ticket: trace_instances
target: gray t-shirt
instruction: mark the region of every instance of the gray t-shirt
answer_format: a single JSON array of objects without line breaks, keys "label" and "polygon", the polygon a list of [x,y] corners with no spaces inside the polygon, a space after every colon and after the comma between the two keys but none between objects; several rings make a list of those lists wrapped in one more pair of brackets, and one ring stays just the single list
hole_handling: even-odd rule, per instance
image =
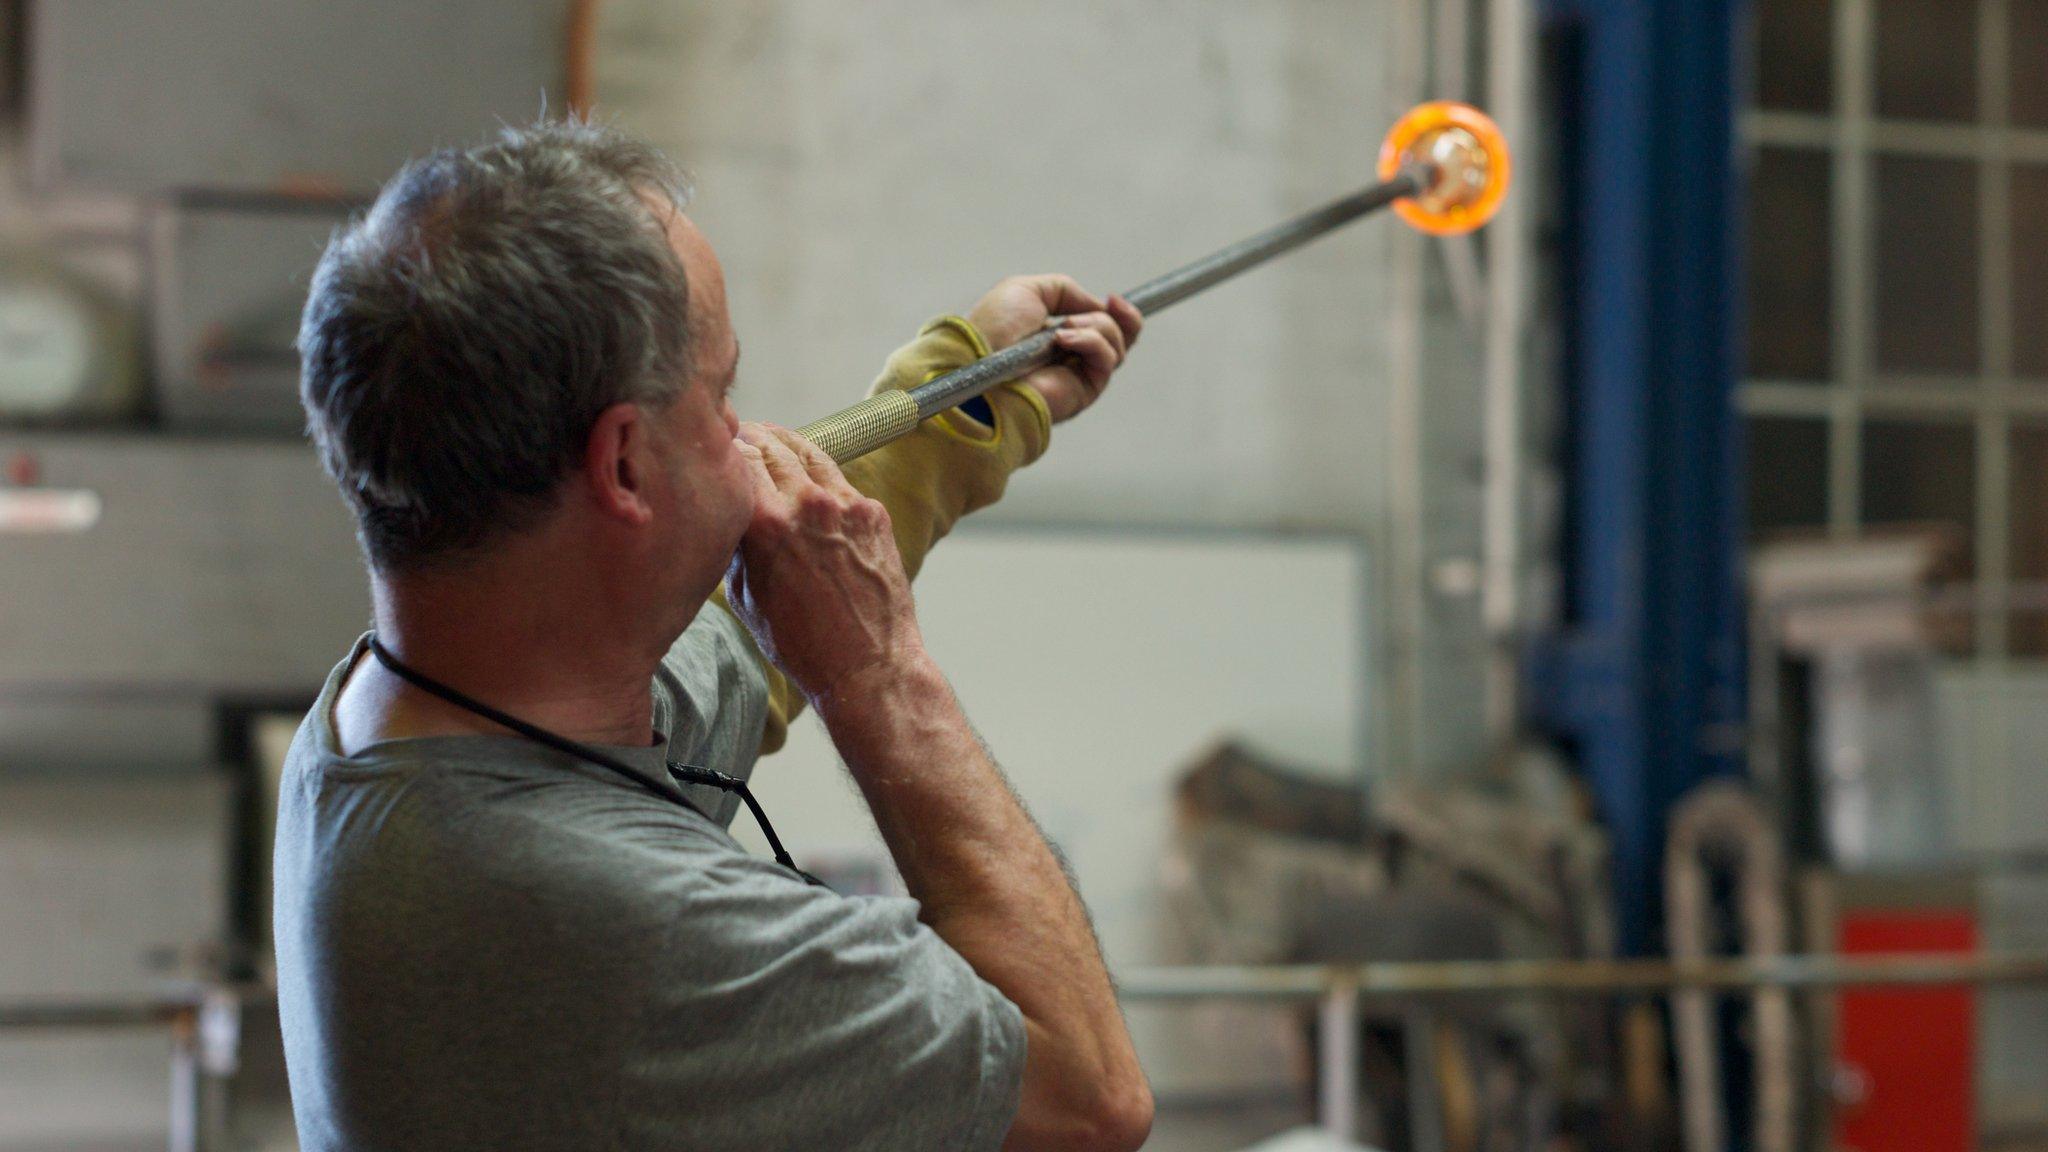
[{"label": "gray t-shirt", "polygon": [[726,832],[738,798],[669,779],[666,760],[748,776],[764,719],[766,687],[742,628],[721,608],[707,607],[673,647],[652,687],[657,746],[605,749],[698,810],[671,803],[614,774],[515,736],[394,739],[342,756],[331,711],[347,670],[368,651],[365,639],[335,671],[293,743],[284,772],[275,851],[275,924],[281,1016],[299,1137],[306,1152],[571,1150],[996,1149],[1019,1106],[1026,1039],[1020,1011],[917,919],[918,904],[903,898],[847,898],[805,884],[769,860],[749,855]]}]

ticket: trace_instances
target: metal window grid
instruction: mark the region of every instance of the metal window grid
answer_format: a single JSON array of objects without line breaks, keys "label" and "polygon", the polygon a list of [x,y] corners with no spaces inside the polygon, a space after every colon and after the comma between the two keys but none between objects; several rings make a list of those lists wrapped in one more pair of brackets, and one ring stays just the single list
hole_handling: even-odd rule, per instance
[{"label": "metal window grid", "polygon": [[[1836,535],[1851,535],[1861,527],[1862,425],[1871,417],[1975,425],[1975,558],[1981,604],[1975,638],[1978,663],[1987,674],[1996,673],[2008,654],[2008,633],[1997,610],[2011,587],[2011,435],[2015,425],[2048,421],[2048,379],[2018,377],[2014,370],[2011,178],[2018,164],[2048,165],[2048,131],[2011,126],[2010,0],[1977,0],[1976,75],[1978,119],[1968,124],[1878,119],[1875,113],[1875,0],[1835,0],[1831,44],[1836,79],[1832,110],[1825,114],[1753,109],[1742,119],[1742,139],[1751,151],[1764,147],[1828,151],[1832,166],[1831,371],[1827,382],[1750,378],[1740,386],[1739,402],[1744,415],[1825,419],[1828,429],[1827,528]],[[1880,373],[1875,366],[1874,171],[1881,155],[1975,161],[1978,180],[1979,373],[1959,376]]]}]

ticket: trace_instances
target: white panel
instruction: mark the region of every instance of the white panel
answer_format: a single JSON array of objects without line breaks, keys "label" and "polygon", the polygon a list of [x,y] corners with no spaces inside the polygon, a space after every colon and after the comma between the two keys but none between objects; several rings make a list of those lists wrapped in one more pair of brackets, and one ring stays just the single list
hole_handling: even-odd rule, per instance
[{"label": "white panel", "polygon": [[[2037,858],[2048,848],[2048,776],[2041,768],[2048,763],[2048,668],[2022,661],[1997,673],[1957,661],[1937,675],[1937,732],[1953,842],[1994,859]],[[2037,1124],[2048,1115],[2048,1089],[2044,1091],[2041,1070],[2048,1062],[2048,988],[1988,990],[1978,1001],[1980,1097],[1988,1125],[2016,1122]],[[1981,887],[1982,946],[1988,950],[2038,952],[2048,947],[2048,876],[2037,867],[2010,869],[1993,866]]]},{"label": "white panel", "polygon": [[[2039,1125],[2048,1115],[2048,1086],[2041,1073],[2048,1064],[2048,989],[2033,987],[1988,990],[1980,999],[1980,1096],[1986,1112],[1987,1128],[2016,1121]],[[2038,873],[1992,878],[1982,886],[1983,947],[1990,951],[2048,953],[2048,877]]]},{"label": "white panel", "polygon": [[[1340,777],[1364,764],[1364,551],[1350,541],[1237,536],[1123,536],[966,530],[939,546],[918,581],[919,608],[928,642],[969,712],[1046,832],[1070,857],[1114,967],[1187,960],[1160,901],[1161,867],[1172,815],[1170,789],[1193,758],[1222,736],[1241,735],[1285,759]],[[1297,1037],[1280,1013],[1215,1008],[1135,1012],[1133,1022],[1147,1068],[1162,1091],[1215,1091],[1289,1083]],[[880,839],[818,724],[807,719],[797,724],[788,747],[758,769],[758,795],[798,859],[881,854]],[[745,816],[735,822],[742,838],[760,844]]]},{"label": "white panel", "polygon": [[1988,853],[2038,853],[2048,848],[2048,774],[2040,770],[2048,760],[2048,669],[2032,662],[2015,662],[2003,671],[1978,670],[1966,662],[1949,663],[1936,675],[1936,737],[1945,787],[1950,797],[1951,839],[1972,851]]},{"label": "white panel", "polygon": [[0,782],[0,922],[9,928],[0,946],[0,997],[144,996],[157,986],[162,959],[219,941],[226,924],[229,783],[224,776],[187,774],[64,780],[15,777]]}]

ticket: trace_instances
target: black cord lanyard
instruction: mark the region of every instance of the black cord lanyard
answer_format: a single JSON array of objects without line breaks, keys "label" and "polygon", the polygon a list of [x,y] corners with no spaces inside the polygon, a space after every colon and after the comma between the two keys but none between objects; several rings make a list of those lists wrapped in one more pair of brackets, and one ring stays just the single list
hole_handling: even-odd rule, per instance
[{"label": "black cord lanyard", "polygon": [[[381,665],[416,688],[491,721],[529,739],[585,761],[609,769],[667,801],[695,810],[688,802],[659,788],[625,763],[597,749],[519,719],[472,698],[404,664],[391,654],[373,634],[369,640],[370,650]],[[824,886],[820,880],[796,866],[778,838],[765,813],[743,780],[714,770],[669,761],[666,769],[678,780],[737,794],[753,815],[769,845],[776,861],[811,885]]]}]

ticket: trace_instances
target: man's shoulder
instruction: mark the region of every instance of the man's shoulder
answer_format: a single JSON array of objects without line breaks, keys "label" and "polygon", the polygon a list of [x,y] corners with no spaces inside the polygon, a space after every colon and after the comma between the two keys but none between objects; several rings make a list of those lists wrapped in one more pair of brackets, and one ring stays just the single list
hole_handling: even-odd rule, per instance
[{"label": "man's shoulder", "polygon": [[372,899],[387,892],[411,902],[485,911],[497,904],[588,907],[614,917],[660,896],[652,882],[740,849],[702,814],[590,767],[537,754],[510,739],[477,739],[458,756],[440,749],[454,739],[413,741],[419,751],[361,762],[305,757],[288,764],[286,786],[299,794],[279,806],[279,856],[298,852],[306,885]]}]

